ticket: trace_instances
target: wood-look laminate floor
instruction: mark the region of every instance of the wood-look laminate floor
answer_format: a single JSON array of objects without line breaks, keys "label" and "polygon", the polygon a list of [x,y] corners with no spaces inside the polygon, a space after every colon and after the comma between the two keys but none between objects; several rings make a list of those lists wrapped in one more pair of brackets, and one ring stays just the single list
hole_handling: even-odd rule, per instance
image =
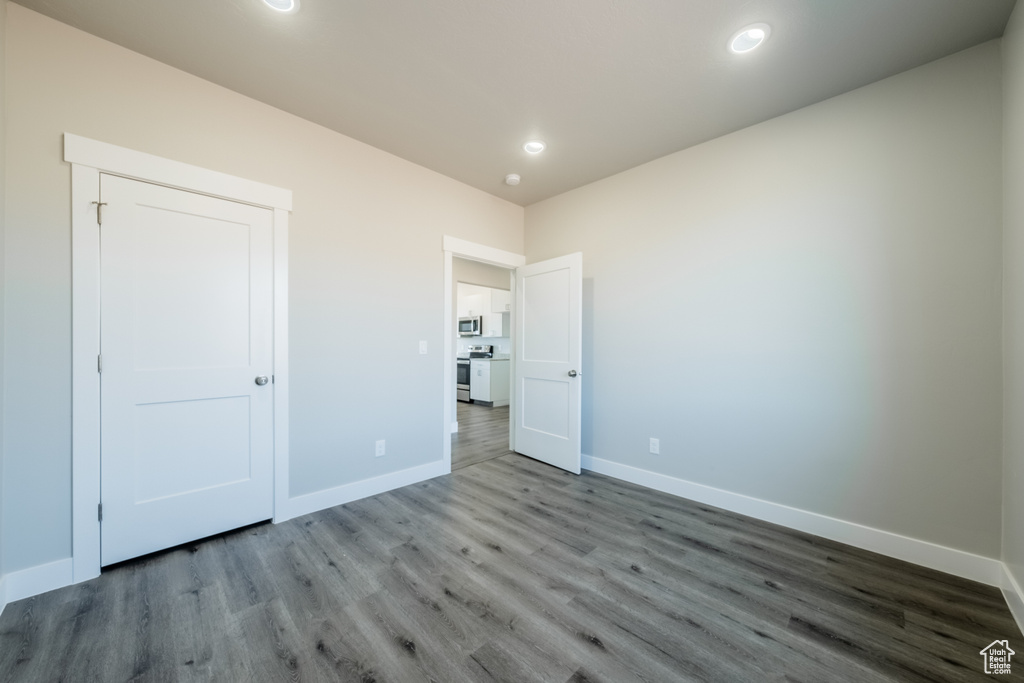
[{"label": "wood-look laminate floor", "polygon": [[488,407],[483,405],[461,402],[457,403],[457,419],[460,430],[452,435],[452,471],[511,453],[509,449],[509,407]]},{"label": "wood-look laminate floor", "polygon": [[[996,589],[590,473],[574,476],[518,455],[504,455],[426,482],[275,525],[262,525],[119,565],[95,580],[10,604],[0,618],[0,681],[510,681],[514,682],[653,681],[985,681],[979,651],[996,638],[1024,654],[1024,642]],[[1017,673],[1001,680],[1022,680],[1024,662],[1012,662]]]}]

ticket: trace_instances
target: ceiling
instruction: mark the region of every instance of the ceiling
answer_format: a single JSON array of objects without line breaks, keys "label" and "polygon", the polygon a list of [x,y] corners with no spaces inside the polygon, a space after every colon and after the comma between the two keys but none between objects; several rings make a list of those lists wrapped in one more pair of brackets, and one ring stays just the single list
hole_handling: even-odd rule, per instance
[{"label": "ceiling", "polygon": [[[282,15],[254,0],[19,0],[21,5],[521,205],[527,205],[696,144],[822,100],[1002,35],[1015,0],[302,0],[298,13]],[[771,37],[760,49],[745,55],[731,54],[726,43],[735,31],[757,21],[771,25]],[[547,142],[548,150],[534,157],[523,151],[523,143],[536,137]],[[514,188],[503,184],[506,173],[520,173],[523,182]]]}]

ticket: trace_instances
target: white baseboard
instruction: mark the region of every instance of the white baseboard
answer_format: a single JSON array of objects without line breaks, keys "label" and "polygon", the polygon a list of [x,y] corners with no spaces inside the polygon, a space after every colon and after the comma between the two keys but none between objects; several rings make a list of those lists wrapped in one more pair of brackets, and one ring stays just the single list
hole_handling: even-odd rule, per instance
[{"label": "white baseboard", "polygon": [[1003,564],[998,560],[807,511],[775,503],[590,456],[583,454],[582,465],[585,469],[657,490],[808,533],[993,586],[1002,587],[1005,582]]},{"label": "white baseboard", "polygon": [[444,461],[436,461],[422,465],[321,491],[303,495],[288,499],[286,509],[275,515],[274,522],[281,522],[307,514],[389,491],[398,488],[436,477],[448,473],[444,466]]},{"label": "white baseboard", "polygon": [[1001,586],[1002,592],[1017,625],[1020,630],[1024,633],[1024,591],[1012,573],[1007,565],[1003,562],[1003,582]]},{"label": "white baseboard", "polygon": [[72,558],[67,558],[45,564],[9,573],[0,578],[0,614],[6,605],[22,599],[43,593],[72,584]]},{"label": "white baseboard", "polygon": [[457,433],[459,430],[458,422],[454,420],[451,424],[450,432],[453,433]]}]

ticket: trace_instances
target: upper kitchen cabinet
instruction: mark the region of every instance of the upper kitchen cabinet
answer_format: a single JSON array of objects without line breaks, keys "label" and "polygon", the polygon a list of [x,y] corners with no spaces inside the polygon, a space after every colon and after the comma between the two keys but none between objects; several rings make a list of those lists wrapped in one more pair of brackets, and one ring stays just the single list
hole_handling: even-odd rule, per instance
[{"label": "upper kitchen cabinet", "polygon": [[483,325],[482,336],[487,337],[507,337],[509,333],[508,317],[508,313],[488,313],[483,316]]},{"label": "upper kitchen cabinet", "polygon": [[511,297],[509,291],[496,289],[490,290],[491,298],[490,312],[495,313],[503,313],[510,312],[511,308]]},{"label": "upper kitchen cabinet", "polygon": [[458,283],[457,288],[457,308],[459,317],[482,317],[481,337],[507,337],[509,333],[509,321],[508,314],[511,309],[510,291],[489,288],[480,286]]},{"label": "upper kitchen cabinet", "polygon": [[457,305],[458,317],[480,316],[490,312],[490,308],[491,304],[489,292],[487,288],[459,283],[458,288]]}]

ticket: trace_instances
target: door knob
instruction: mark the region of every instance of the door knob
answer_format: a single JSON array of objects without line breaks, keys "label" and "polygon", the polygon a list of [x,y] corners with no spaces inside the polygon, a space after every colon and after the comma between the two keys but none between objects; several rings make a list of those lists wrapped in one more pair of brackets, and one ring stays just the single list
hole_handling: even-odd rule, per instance
[{"label": "door knob", "polygon": [[268,377],[266,376],[259,376],[255,378],[255,383],[260,386],[266,385],[268,382]]},{"label": "door knob", "polygon": [[576,370],[571,370],[568,372],[568,376],[572,378],[576,377],[578,373],[577,372]]}]

